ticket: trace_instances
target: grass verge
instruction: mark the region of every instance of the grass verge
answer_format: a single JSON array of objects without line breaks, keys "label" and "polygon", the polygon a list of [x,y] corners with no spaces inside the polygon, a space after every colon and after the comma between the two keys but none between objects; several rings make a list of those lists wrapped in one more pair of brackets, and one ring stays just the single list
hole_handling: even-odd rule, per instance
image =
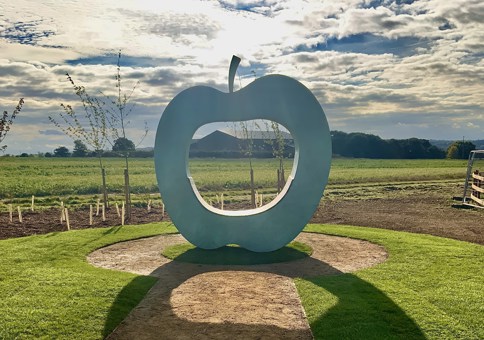
[{"label": "grass verge", "polygon": [[189,243],[178,244],[166,248],[162,251],[162,255],[170,259],[178,261],[199,264],[224,265],[252,265],[274,263],[284,262],[296,260],[312,255],[312,248],[304,243],[294,241],[279,250],[263,253],[256,253],[237,246],[230,245],[211,250],[201,249]]},{"label": "grass verge", "polygon": [[[103,246],[121,241],[176,231],[165,223],[140,226],[129,226],[55,233],[0,241],[0,330],[0,339],[34,338],[51,339],[99,339],[109,334],[141,299],[155,282],[156,278],[96,268],[87,263],[86,255],[92,251]],[[129,292],[123,291],[123,300],[119,301],[120,291],[129,286]]]},{"label": "grass verge", "polygon": [[334,339],[484,339],[484,314],[483,281],[484,247],[475,244],[432,236],[367,228],[324,225],[309,225],[304,231],[324,233],[366,240],[383,245],[389,253],[389,259],[380,265],[350,274],[295,280],[298,290],[315,338]]}]

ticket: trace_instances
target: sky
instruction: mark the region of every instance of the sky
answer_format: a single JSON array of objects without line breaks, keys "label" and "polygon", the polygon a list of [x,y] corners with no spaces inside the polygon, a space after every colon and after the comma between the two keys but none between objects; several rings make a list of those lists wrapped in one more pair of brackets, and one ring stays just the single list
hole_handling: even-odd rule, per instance
[{"label": "sky", "polygon": [[141,139],[146,122],[149,132],[139,147],[153,146],[158,123],[165,107],[176,94],[194,85],[206,85],[228,93],[228,68],[233,54],[241,58],[235,90],[248,85],[255,79],[270,74],[282,74],[295,78],[311,90],[322,106],[332,130],[372,133],[385,138],[463,139],[484,139],[484,2],[480,0],[396,0],[259,1],[253,0],[174,0],[152,1],[94,0],[76,1],[63,0],[13,1],[0,0],[0,111],[12,112],[20,98],[25,98],[25,103],[5,141],[9,154],[50,152],[63,144],[72,150],[73,142],[48,120],[49,116],[57,117],[62,111],[60,104],[70,105],[76,110],[82,109],[65,74],[69,73],[74,81],[96,96],[116,96],[115,77],[118,50],[122,52],[121,63],[122,90],[128,93],[135,87],[130,101],[134,106],[128,118],[127,136],[136,143]]}]

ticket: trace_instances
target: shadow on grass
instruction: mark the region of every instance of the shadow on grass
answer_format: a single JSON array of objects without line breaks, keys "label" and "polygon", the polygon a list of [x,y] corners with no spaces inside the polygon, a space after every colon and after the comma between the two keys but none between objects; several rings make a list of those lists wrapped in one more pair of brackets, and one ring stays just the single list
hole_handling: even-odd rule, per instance
[{"label": "shadow on grass", "polygon": [[336,276],[329,276],[298,280],[298,286],[300,290],[305,290],[308,285],[314,285],[311,291],[321,299],[329,295],[337,297],[337,303],[329,309],[323,316],[311,321],[311,328],[315,338],[336,339],[346,338],[351,339],[357,338],[370,339],[422,339],[426,338],[416,323],[403,311],[384,293],[369,283],[352,274],[345,274]]},{"label": "shadow on grass", "polygon": [[139,276],[132,280],[129,284],[125,286],[117,297],[114,304],[110,308],[109,314],[104,326],[103,335],[105,337],[111,333],[121,321],[123,321],[132,309],[138,305],[140,301],[144,298],[147,292],[156,282],[156,278],[148,276]]},{"label": "shadow on grass", "polygon": [[[158,281],[151,289],[137,307],[122,321],[123,316],[127,315],[132,304],[127,305],[127,301],[133,302],[133,292],[141,296],[150,289],[143,278],[136,278],[122,290],[113,304],[105,325],[104,335],[111,339],[130,338],[159,339],[184,338],[203,339],[224,339],[228,338],[247,339],[272,338],[283,339],[313,339],[311,331],[304,329],[286,329],[274,325],[252,324],[244,324],[226,321],[222,323],[208,322],[196,322],[178,317],[170,302],[172,291],[189,279],[203,273],[226,271],[246,271],[271,273],[292,278],[307,277],[298,281],[298,286],[303,300],[312,299],[336,298],[335,305],[331,307],[319,318],[311,322],[311,328],[316,339],[367,338],[380,339],[399,338],[424,339],[425,337],[415,322],[390,299],[382,292],[374,286],[352,274],[344,274],[332,266],[308,256],[296,262],[249,266],[215,265],[198,265],[172,261],[160,267],[150,274],[158,278]],[[317,302],[306,301],[308,311],[311,318],[311,308],[317,309]],[[121,321],[112,333],[113,328]],[[310,296],[303,296],[309,292]]]},{"label": "shadow on grass", "polygon": [[219,265],[251,265],[276,263],[292,261],[302,259],[308,256],[312,253],[312,248],[305,244],[298,242],[294,242],[289,245],[275,251],[262,253],[253,252],[237,246],[226,246],[210,250],[199,248],[187,243],[174,245],[163,250],[162,254],[175,261],[198,264]]}]

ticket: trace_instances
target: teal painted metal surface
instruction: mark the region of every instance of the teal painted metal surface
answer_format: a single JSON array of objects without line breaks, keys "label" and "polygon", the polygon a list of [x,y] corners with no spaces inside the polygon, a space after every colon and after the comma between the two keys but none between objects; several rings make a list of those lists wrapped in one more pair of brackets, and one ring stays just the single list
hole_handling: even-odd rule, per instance
[{"label": "teal painted metal surface", "polygon": [[[160,120],[155,141],[155,167],[160,192],[166,208],[174,224],[186,239],[200,248],[213,249],[232,243],[253,251],[262,252],[272,251],[283,247],[297,236],[308,222],[318,205],[328,180],[331,160],[331,141],[329,128],[324,112],[316,98],[304,85],[292,78],[281,75],[270,75],[259,78],[246,87],[232,93],[224,93],[206,86],[196,86],[182,91],[167,106]],[[295,157],[292,171],[282,192],[270,203],[259,208],[240,211],[231,211],[221,210],[208,205],[200,195],[190,175],[188,164],[188,157],[191,140],[197,129],[207,123],[242,121],[254,119],[265,119],[275,121],[288,128],[294,138],[295,148]]]}]

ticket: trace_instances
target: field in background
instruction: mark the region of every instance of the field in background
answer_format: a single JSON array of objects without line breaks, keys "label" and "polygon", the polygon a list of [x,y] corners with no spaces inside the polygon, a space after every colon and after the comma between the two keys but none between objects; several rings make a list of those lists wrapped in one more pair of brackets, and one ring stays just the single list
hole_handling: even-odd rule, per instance
[{"label": "field in background", "polygon": [[[57,205],[62,198],[74,205],[95,201],[100,191],[100,172],[97,160],[92,158],[15,158],[1,157],[0,162],[0,201],[6,204],[11,203],[29,205],[32,194],[37,197],[37,204],[47,206]],[[461,160],[380,160],[358,159],[333,159],[329,182],[325,195],[330,198],[337,196],[357,198],[361,196],[368,197],[384,195],[405,187],[409,195],[412,188],[419,188],[436,182],[454,186],[464,181],[467,161]],[[222,192],[227,200],[248,195],[249,183],[249,164],[247,159],[191,159],[190,170],[199,190],[204,197],[211,198]],[[159,197],[154,168],[153,159],[132,159],[130,163],[130,179],[135,202],[142,202]],[[276,194],[276,179],[277,159],[255,159],[253,162],[256,188],[269,197]],[[108,191],[112,200],[122,201],[124,160],[118,158],[104,159],[107,176]],[[293,160],[285,160],[286,178],[290,173]],[[6,206],[0,205],[0,211],[6,210]]]}]

